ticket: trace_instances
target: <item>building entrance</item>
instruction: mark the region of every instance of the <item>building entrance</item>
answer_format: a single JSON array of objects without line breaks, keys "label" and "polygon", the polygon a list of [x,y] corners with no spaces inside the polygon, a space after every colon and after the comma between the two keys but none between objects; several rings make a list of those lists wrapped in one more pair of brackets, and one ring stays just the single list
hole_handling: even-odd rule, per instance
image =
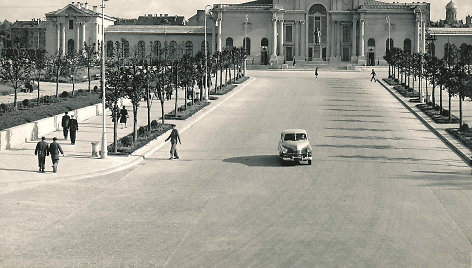
[{"label": "building entrance", "polygon": [[286,57],[286,61],[293,61],[293,48],[291,46],[287,46],[285,52]]},{"label": "building entrance", "polygon": [[369,52],[368,55],[368,65],[370,66],[374,66],[375,64],[375,53],[373,52]]}]

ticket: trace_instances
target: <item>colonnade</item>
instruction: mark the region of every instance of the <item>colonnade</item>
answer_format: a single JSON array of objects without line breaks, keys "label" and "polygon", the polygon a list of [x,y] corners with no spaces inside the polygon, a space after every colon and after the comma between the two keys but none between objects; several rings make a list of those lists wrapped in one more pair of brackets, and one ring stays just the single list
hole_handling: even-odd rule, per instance
[{"label": "colonnade", "polygon": [[[71,29],[72,34],[66,34],[68,30],[68,22],[67,20],[63,22],[56,22],[56,51],[63,55],[67,54],[68,44],[67,40],[74,39],[74,51],[78,52],[84,48],[84,44],[87,40],[86,41],[86,36],[87,30],[85,22],[74,22],[74,29]],[[98,40],[98,31],[99,27],[98,23],[92,23],[92,42],[97,44]]]}]

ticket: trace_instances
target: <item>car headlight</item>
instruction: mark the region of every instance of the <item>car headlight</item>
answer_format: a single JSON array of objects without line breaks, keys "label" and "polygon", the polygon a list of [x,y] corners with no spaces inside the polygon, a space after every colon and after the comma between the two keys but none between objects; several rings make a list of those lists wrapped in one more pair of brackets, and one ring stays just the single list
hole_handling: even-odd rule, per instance
[{"label": "car headlight", "polygon": [[288,149],[283,146],[282,147],[282,153],[284,154],[288,153]]}]

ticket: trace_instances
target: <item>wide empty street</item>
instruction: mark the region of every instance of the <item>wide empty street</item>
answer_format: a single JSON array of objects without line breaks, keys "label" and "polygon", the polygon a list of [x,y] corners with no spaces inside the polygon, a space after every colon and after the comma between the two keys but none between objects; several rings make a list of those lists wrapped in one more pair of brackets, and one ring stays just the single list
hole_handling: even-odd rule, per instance
[{"label": "wide empty street", "polygon": [[[34,188],[15,191],[0,195],[0,266],[45,267],[117,267],[121,266],[156,267],[470,267],[472,247],[472,180],[471,169],[386,90],[378,83],[370,82],[369,70],[355,72],[321,70],[316,80],[312,71],[249,71],[251,79],[230,99],[192,127],[181,133],[182,144],[178,148],[181,160],[168,160],[170,144],[166,145],[151,157],[131,169],[103,177],[46,183]],[[313,165],[281,165],[278,158],[277,146],[281,131],[290,128],[307,129],[313,149]]]}]

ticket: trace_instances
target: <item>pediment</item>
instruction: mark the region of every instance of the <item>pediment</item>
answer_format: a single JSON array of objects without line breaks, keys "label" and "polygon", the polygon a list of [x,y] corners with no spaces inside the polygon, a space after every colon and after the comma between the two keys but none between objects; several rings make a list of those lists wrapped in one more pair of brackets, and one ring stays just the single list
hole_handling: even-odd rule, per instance
[{"label": "pediment", "polygon": [[89,14],[82,10],[78,8],[73,5],[68,5],[62,9],[55,12],[52,12],[47,15],[54,16],[62,17],[73,16],[85,16],[89,15]]}]

